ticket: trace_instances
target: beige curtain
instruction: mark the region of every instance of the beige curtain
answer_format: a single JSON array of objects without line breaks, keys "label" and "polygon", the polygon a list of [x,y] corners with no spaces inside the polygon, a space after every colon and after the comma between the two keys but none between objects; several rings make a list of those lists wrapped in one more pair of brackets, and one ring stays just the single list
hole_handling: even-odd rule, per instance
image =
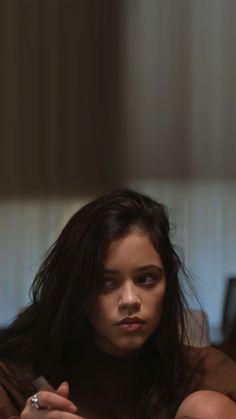
[{"label": "beige curtain", "polygon": [[[236,107],[236,52],[235,48],[236,32],[235,22],[236,10],[236,2],[232,0],[165,0],[161,1],[151,0],[138,1],[126,1],[123,37],[123,75],[122,84],[124,92],[122,108],[126,118],[126,151],[124,165],[125,175],[130,179],[140,179],[199,180],[209,180],[222,179],[231,180],[236,178],[236,125],[235,121]],[[130,165],[131,155],[135,157]]]},{"label": "beige curtain", "polygon": [[17,195],[69,195],[106,189],[134,178],[155,179],[235,179],[236,171],[235,113],[236,101],[235,75],[236,71],[235,41],[236,35],[234,17],[236,13],[235,1],[213,0],[114,0],[1,0],[0,5],[0,32],[1,53],[0,80],[1,94],[0,191],[2,196]]}]

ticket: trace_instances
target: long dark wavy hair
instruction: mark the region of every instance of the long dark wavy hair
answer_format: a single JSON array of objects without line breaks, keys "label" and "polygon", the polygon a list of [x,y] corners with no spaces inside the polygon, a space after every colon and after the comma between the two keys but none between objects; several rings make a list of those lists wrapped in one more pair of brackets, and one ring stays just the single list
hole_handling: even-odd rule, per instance
[{"label": "long dark wavy hair", "polygon": [[182,268],[181,261],[170,240],[170,227],[166,207],[143,194],[127,188],[123,188],[111,192],[85,205],[72,216],[49,251],[33,282],[31,290],[31,304],[22,310],[11,325],[0,332],[0,358],[19,365],[29,365],[36,375],[45,375],[52,384],[57,385],[63,377],[59,377],[72,346],[79,348],[86,346],[91,339],[92,332],[87,320],[89,312],[99,293],[103,267],[102,262],[108,245],[113,241],[126,235],[136,227],[147,233],[155,248],[159,252],[164,266],[167,283],[163,311],[159,325],[143,347],[140,356],[140,379],[142,383],[141,394],[134,419],[158,418],[168,419],[174,416],[178,406],[188,392],[192,375],[192,371],[188,358],[188,351],[184,342],[185,331],[184,312],[186,303],[180,286],[179,273]]}]

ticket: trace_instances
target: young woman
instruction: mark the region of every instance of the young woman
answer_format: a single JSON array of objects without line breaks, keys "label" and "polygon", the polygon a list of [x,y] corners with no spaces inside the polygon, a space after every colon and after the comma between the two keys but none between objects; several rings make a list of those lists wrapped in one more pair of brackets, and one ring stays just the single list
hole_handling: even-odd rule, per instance
[{"label": "young woman", "polygon": [[[0,332],[0,418],[19,417],[23,419],[170,419],[188,417],[208,419],[236,419],[236,364],[219,351],[209,348],[197,349],[186,345],[186,333],[184,321],[185,303],[179,280],[179,272],[182,267],[181,262],[170,240],[169,222],[165,207],[146,196],[128,189],[120,189],[99,198],[87,204],[70,219],[45,259],[32,285],[32,303],[21,312],[12,324]],[[45,385],[38,389],[34,379],[43,375],[55,390]]]}]

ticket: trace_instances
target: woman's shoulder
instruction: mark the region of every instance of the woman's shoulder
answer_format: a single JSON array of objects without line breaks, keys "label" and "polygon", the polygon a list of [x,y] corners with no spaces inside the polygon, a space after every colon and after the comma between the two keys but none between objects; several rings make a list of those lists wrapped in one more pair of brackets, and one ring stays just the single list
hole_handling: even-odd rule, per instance
[{"label": "woman's shoulder", "polygon": [[202,368],[201,373],[201,378],[199,381],[199,389],[215,390],[226,394],[234,400],[236,401],[236,363],[227,355],[218,349],[209,346],[201,348],[190,348],[190,359],[195,360],[195,366],[198,358],[198,365],[201,365]]},{"label": "woman's shoulder", "polygon": [[222,368],[229,368],[235,371],[236,366],[236,362],[232,360],[229,356],[220,350],[210,346],[205,346],[207,347],[195,348],[190,348],[190,352],[194,353],[201,361],[205,367],[206,371],[211,372],[218,370]]}]

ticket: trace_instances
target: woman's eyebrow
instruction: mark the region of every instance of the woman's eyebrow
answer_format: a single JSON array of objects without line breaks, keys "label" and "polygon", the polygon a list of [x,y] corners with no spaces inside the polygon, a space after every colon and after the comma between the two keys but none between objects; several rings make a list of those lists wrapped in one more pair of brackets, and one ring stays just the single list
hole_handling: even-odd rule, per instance
[{"label": "woman's eyebrow", "polygon": [[108,274],[117,274],[120,272],[118,270],[112,269],[103,269],[103,273]]},{"label": "woman's eyebrow", "polygon": [[137,272],[141,272],[149,270],[156,271],[161,272],[159,273],[163,273],[164,272],[164,268],[158,265],[154,265],[152,264],[150,265],[145,265],[140,267],[136,269]]}]

